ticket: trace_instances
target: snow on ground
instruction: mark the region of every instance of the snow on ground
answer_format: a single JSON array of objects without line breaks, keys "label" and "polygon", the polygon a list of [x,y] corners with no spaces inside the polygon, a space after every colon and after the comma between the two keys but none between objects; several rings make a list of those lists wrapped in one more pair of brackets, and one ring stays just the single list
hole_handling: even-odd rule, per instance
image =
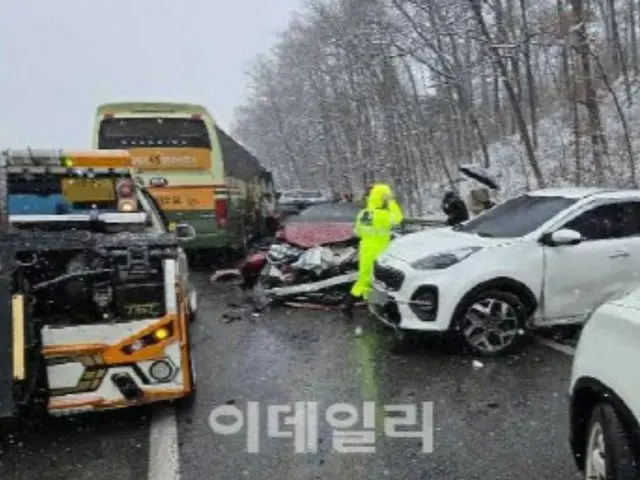
[{"label": "snow on ground", "polygon": [[[545,117],[539,122],[538,129],[539,146],[537,152],[537,158],[548,187],[576,186],[576,165],[571,113],[567,104],[557,106],[552,114]],[[498,199],[503,200],[528,190],[536,190],[538,186],[533,175],[518,134],[505,137],[489,146],[489,153],[492,164],[488,171],[499,181],[501,188]],[[631,173],[623,127],[611,96],[602,92],[601,115],[609,148],[609,158],[605,163],[605,186],[630,187]],[[628,105],[622,84],[616,86],[615,90],[622,107],[628,124],[634,158],[640,150],[640,87],[632,86],[632,105]],[[581,185],[594,185],[593,162],[589,137],[583,133],[580,146],[582,154],[581,177]],[[422,210],[424,214],[440,213],[440,202],[446,186],[430,183],[425,186]],[[469,181],[461,184],[460,191],[464,196],[470,188],[480,186],[475,182]],[[582,129],[586,131],[586,112],[582,111]],[[482,157],[478,152],[474,157],[478,159]],[[640,168],[636,167],[636,173],[640,175]]]}]

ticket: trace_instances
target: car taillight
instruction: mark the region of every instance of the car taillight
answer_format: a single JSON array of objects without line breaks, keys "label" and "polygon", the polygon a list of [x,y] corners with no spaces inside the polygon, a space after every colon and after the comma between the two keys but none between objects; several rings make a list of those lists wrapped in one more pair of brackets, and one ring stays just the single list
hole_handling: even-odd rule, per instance
[{"label": "car taillight", "polygon": [[126,179],[121,179],[116,185],[116,189],[118,210],[122,212],[130,212],[137,211],[137,201],[135,197],[135,187],[132,180]]},{"label": "car taillight", "polygon": [[226,227],[228,223],[228,202],[226,198],[216,199],[216,219],[219,227]]}]

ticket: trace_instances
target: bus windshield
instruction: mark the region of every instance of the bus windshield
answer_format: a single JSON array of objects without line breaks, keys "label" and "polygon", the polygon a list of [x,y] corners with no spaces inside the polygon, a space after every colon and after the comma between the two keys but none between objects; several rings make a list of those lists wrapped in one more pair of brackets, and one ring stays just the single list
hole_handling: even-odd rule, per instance
[{"label": "bus windshield", "polygon": [[98,149],[124,149],[150,147],[165,147],[202,148],[211,149],[211,139],[203,120],[191,118],[110,118],[101,120],[98,135]]}]

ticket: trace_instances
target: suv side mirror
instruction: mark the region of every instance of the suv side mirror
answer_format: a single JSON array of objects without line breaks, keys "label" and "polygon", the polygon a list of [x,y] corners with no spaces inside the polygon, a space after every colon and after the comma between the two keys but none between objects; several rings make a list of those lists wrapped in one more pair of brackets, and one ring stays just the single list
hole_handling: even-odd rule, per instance
[{"label": "suv side mirror", "polygon": [[582,235],[577,231],[564,228],[566,229],[561,229],[554,232],[545,234],[541,239],[541,243],[548,246],[558,246],[575,245],[581,243],[583,239]]},{"label": "suv side mirror", "polygon": [[193,240],[196,236],[196,232],[195,228],[191,225],[186,223],[180,223],[175,226],[174,231],[179,240]]}]

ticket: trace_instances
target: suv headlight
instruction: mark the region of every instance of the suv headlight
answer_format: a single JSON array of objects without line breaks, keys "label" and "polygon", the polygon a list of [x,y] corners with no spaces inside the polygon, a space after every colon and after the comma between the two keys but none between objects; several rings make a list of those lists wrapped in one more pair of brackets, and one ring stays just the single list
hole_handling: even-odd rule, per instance
[{"label": "suv headlight", "polygon": [[460,262],[474,253],[482,249],[482,247],[467,247],[448,252],[433,254],[416,261],[411,264],[412,268],[419,270],[434,270],[445,269]]}]

